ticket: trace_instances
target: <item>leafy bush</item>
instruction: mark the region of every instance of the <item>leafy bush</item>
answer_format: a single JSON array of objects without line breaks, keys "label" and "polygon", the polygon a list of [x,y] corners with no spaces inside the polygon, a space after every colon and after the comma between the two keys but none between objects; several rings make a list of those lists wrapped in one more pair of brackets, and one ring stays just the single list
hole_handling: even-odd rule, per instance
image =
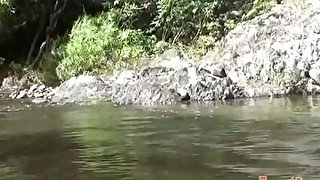
[{"label": "leafy bush", "polygon": [[1,8],[5,8],[6,6],[6,8],[10,6],[11,2],[10,0],[0,0],[0,6]]},{"label": "leafy bush", "polygon": [[41,78],[44,83],[50,82],[48,83],[53,83],[58,81],[58,78],[56,69],[59,64],[64,51],[65,51],[65,45],[68,41],[68,39],[66,35],[63,36],[59,36],[51,42],[48,49],[46,49],[41,60],[37,71],[40,76],[41,74],[40,80]]},{"label": "leafy bush", "polygon": [[[159,0],[152,2],[155,9],[150,9],[150,13],[153,18],[150,29],[143,31],[135,27],[134,23],[138,21],[143,21],[139,15],[144,12],[145,1],[139,0],[126,1],[118,0],[113,3],[108,5],[108,10],[95,16],[84,16],[76,21],[69,36],[69,41],[60,46],[61,52],[60,63],[57,69],[57,74],[60,79],[64,79],[81,74],[91,74],[110,73],[115,69],[136,66],[141,57],[151,51],[152,42],[151,37],[155,35],[159,41],[163,40],[176,44],[195,55],[200,56],[206,53],[208,49],[213,48],[215,42],[225,35],[227,31],[233,28],[241,19],[244,13],[253,7],[257,7],[257,1],[250,5],[246,0],[233,1],[228,0]],[[268,2],[272,0],[262,0],[261,2]],[[232,11],[236,9],[236,13]]]},{"label": "leafy bush", "polygon": [[185,42],[189,42],[196,38],[203,33],[206,33],[213,30],[216,26],[210,26],[209,23],[213,21],[215,17],[215,11],[218,6],[218,1],[208,0],[205,1],[201,0],[192,0],[194,1],[186,0],[160,0],[156,2],[157,8],[157,14],[152,24],[154,27],[152,30],[156,33],[158,37],[163,40],[170,40],[174,43],[181,39],[182,41],[182,38]]},{"label": "leafy bush", "polygon": [[[236,0],[238,1],[230,0],[156,0],[156,14],[151,25],[153,26],[152,33],[155,33],[159,39],[170,41],[174,43],[178,42],[189,43],[196,40],[201,36],[212,36],[218,40],[222,37],[240,21],[245,12],[251,9],[252,5],[251,1],[245,0]],[[264,1],[271,1],[269,0],[261,0]]]},{"label": "leafy bush", "polygon": [[250,19],[254,17],[260,13],[264,11],[269,10],[275,5],[280,2],[278,1],[280,0],[254,0],[253,3],[253,5],[251,9],[247,12],[243,18],[245,20]]},{"label": "leafy bush", "polygon": [[206,36],[202,35],[195,41],[190,45],[185,47],[186,51],[190,54],[198,58],[199,58],[204,55],[209,50],[213,49],[214,47],[214,45],[217,40],[214,36]]},{"label": "leafy bush", "polygon": [[[278,0],[150,0],[115,0],[111,1],[105,0],[71,0],[58,22],[56,32],[52,32],[50,42],[59,35],[70,32],[67,41],[56,40],[50,47],[46,49],[38,68],[46,77],[64,79],[81,74],[89,74],[110,73],[115,69],[135,66],[143,56],[151,52],[156,41],[170,43],[169,47],[177,45],[189,52],[199,56],[205,54],[208,49],[212,49],[216,41],[220,39],[241,20],[253,18],[260,12],[273,6]],[[24,58],[30,51],[31,43],[36,34],[40,33],[39,39],[35,45],[34,51],[31,55],[36,56],[41,44],[41,40],[46,36],[47,27],[43,27],[41,31],[37,31],[41,19],[49,19],[54,10],[56,0],[41,1],[37,0],[0,0],[0,57],[6,58],[6,62],[15,61],[15,57]],[[84,15],[74,22],[83,12],[96,15],[92,16]],[[13,53],[5,48],[10,49],[14,46],[17,50]],[[46,15],[41,14],[44,6],[46,10]],[[166,47],[160,47],[160,52]],[[73,22],[73,28],[69,28]],[[7,45],[14,41],[11,46]],[[22,47],[15,46],[20,44]]]},{"label": "leafy bush", "polygon": [[61,61],[57,68],[57,74],[60,79],[64,79],[81,74],[89,74],[110,73],[115,69],[136,65],[142,56],[151,49],[151,41],[139,30],[126,29],[124,30],[120,29],[116,24],[117,16],[117,11],[111,11],[109,12],[102,13],[96,16],[83,16],[75,23],[69,37],[69,41],[61,46],[62,54]]}]

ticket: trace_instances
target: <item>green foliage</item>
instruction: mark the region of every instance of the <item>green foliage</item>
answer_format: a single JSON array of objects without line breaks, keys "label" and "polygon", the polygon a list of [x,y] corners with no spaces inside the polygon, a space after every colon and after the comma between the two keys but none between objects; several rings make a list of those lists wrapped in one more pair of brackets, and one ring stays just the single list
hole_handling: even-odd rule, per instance
[{"label": "green foliage", "polygon": [[0,0],[0,7],[2,8],[6,8],[10,6],[11,5],[11,1],[9,0]]},{"label": "green foliage", "polygon": [[200,35],[204,33],[209,33],[217,30],[219,24],[214,21],[216,17],[216,12],[218,5],[218,1],[214,0],[175,0],[160,0],[156,2],[157,8],[157,14],[152,24],[154,29],[152,29],[161,40],[170,40],[174,43],[181,39],[186,42],[190,42],[195,39]]},{"label": "green foliage", "polygon": [[58,78],[56,69],[60,62],[61,58],[62,56],[63,58],[63,52],[65,51],[64,47],[65,48],[64,44],[66,44],[68,40],[67,36],[61,36],[63,37],[58,36],[57,38],[53,40],[49,46],[49,48],[45,51],[37,71],[39,76],[42,76],[38,78],[41,79],[45,83],[53,83],[58,81],[59,79]]},{"label": "green foliage", "polygon": [[[198,57],[204,55],[208,50],[214,48],[214,43],[222,37],[240,21],[244,13],[252,7],[258,7],[257,1],[251,7],[246,0],[239,0],[236,2],[229,0],[158,0],[153,2],[146,7],[146,1],[138,0],[126,1],[122,0],[118,0],[107,5],[108,9],[104,12],[95,16],[84,16],[75,23],[69,36],[69,41],[59,46],[60,56],[56,59],[61,59],[57,69],[57,74],[60,79],[64,79],[81,74],[91,74],[110,73],[115,69],[136,66],[142,56],[150,53],[152,41],[154,36],[159,41],[163,40],[168,41],[179,46],[190,53]],[[142,21],[141,14],[146,12],[147,8],[150,8],[148,12],[152,18],[150,29],[138,30],[135,22]]]},{"label": "green foliage", "polygon": [[114,16],[113,20],[116,21],[117,21],[119,27],[130,28],[134,28],[134,26],[133,25],[137,18],[141,12],[141,9],[139,9],[139,5],[135,2],[131,3],[126,1],[124,2],[117,2],[119,3],[115,5],[117,5],[121,3],[121,8],[111,9],[111,11],[117,15],[116,19]]},{"label": "green foliage", "polygon": [[[24,22],[28,17],[24,14],[20,16],[15,16],[16,10],[16,8],[14,8],[14,5],[12,0],[0,0],[0,35],[3,35],[6,31],[8,35],[9,33],[10,35],[11,31],[14,31],[16,26],[18,26]],[[23,2],[22,4],[24,4]]]},{"label": "green foliage", "polygon": [[4,14],[10,12],[10,11],[12,8],[12,0],[0,0],[0,17],[3,17]]},{"label": "green foliage", "polygon": [[[77,0],[68,0],[68,7],[75,11],[67,10],[60,20],[64,26],[73,24],[72,29],[65,27],[59,27],[61,34],[69,32],[68,38],[56,39],[46,51],[40,63],[39,71],[44,74],[45,79],[63,79],[81,74],[89,74],[110,73],[115,69],[134,66],[138,64],[141,57],[151,53],[157,41],[169,43],[168,47],[177,46],[197,56],[201,56],[214,47],[215,42],[222,38],[242,20],[251,18],[276,4],[277,0],[151,0]],[[40,7],[46,7],[47,21],[53,10],[56,0],[41,1],[37,0],[0,0],[0,52],[6,52],[6,44],[14,34],[21,34],[17,39],[24,38],[29,40],[34,38],[39,25],[39,19],[41,15]],[[31,44],[26,44],[23,53],[28,52]],[[42,42],[37,42],[34,57]],[[46,34],[46,26],[41,32],[43,38]],[[89,14],[78,18],[82,12]],[[0,57],[6,57],[1,53]],[[57,37],[56,34],[50,37]]]},{"label": "green foliage", "polygon": [[271,9],[272,7],[278,3],[278,0],[254,0],[252,8],[247,12],[243,18],[245,20],[247,20],[252,18],[256,16],[260,13]]},{"label": "green foliage", "polygon": [[204,55],[209,50],[213,49],[214,47],[215,42],[217,41],[216,37],[212,36],[207,36],[203,35],[199,37],[195,42],[188,46],[186,46],[186,50],[191,54],[199,58]]},{"label": "green foliage", "polygon": [[137,30],[127,29],[123,30],[117,27],[115,20],[117,20],[117,13],[112,11],[110,12],[102,13],[94,17],[86,16],[81,17],[74,25],[70,35],[69,41],[61,46],[62,54],[61,61],[57,69],[57,74],[60,79],[64,79],[81,74],[89,74],[110,73],[115,69],[132,66],[135,66],[143,55],[151,49],[151,42],[141,31]]}]

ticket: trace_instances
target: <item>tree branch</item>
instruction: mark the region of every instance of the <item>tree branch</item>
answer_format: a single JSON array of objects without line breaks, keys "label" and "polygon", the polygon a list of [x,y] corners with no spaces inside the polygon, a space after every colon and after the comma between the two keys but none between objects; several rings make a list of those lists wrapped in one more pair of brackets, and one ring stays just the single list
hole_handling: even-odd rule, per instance
[{"label": "tree branch", "polygon": [[51,44],[50,42],[51,40],[51,34],[54,30],[55,29],[60,15],[61,15],[65,8],[68,0],[64,0],[62,6],[57,10],[59,4],[59,0],[56,0],[56,2],[54,8],[55,13],[54,11],[50,16],[50,19],[49,24],[46,30],[46,38],[44,42],[42,44],[39,50],[38,54],[36,58],[32,64],[32,66],[33,68],[38,66],[40,64],[40,60],[42,57],[45,50],[45,49],[49,49]]},{"label": "tree branch", "polygon": [[44,4],[41,4],[40,17],[39,15],[40,20],[38,26],[35,37],[34,36],[33,41],[29,50],[26,63],[28,64],[26,65],[30,65],[31,63],[31,58],[34,52],[34,49],[39,37],[39,36],[43,30],[45,26],[46,20],[46,8]]}]

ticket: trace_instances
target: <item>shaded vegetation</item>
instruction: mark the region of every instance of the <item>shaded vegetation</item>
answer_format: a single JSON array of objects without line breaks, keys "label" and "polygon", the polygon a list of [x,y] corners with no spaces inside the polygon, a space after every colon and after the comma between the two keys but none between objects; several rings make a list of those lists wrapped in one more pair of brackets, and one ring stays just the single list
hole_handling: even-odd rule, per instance
[{"label": "shaded vegetation", "polygon": [[37,71],[43,76],[42,81],[48,79],[53,80],[58,78],[61,80],[81,74],[91,74],[110,73],[114,70],[126,67],[133,67],[138,64],[140,59],[154,53],[153,46],[160,41],[164,41],[173,45],[177,45],[197,55],[203,55],[208,49],[213,48],[213,43],[220,39],[240,21],[252,18],[262,11],[280,2],[276,0],[160,0],[153,1],[147,0],[53,0],[0,0],[0,57],[4,58],[4,64],[8,66],[13,62]]}]

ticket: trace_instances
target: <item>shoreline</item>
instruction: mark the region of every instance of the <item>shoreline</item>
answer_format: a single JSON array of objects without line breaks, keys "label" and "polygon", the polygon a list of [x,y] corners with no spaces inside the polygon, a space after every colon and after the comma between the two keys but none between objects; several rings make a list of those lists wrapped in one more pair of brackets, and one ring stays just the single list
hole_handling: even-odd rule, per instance
[{"label": "shoreline", "polygon": [[42,84],[32,85],[25,87],[20,82],[19,91],[11,94],[11,98],[34,98],[33,103],[44,103],[63,104],[89,102],[99,102],[110,101],[120,104],[148,105],[171,104],[182,101],[207,101],[274,96],[284,96],[294,94],[303,94],[320,95],[320,34],[318,17],[320,16],[320,8],[315,6],[311,3],[298,6],[290,3],[276,6],[270,11],[238,25],[225,36],[222,40],[218,42],[213,50],[209,51],[200,59],[195,59],[174,48],[166,50],[152,59],[144,61],[134,70],[123,70],[110,76],[98,76],[82,75],[68,79],[55,88],[49,87]]},{"label": "shoreline", "polygon": [[[34,104],[53,105],[78,104],[91,104],[109,102],[121,105],[137,105],[148,106],[172,104],[183,102],[199,102],[244,99],[269,99],[294,95],[312,94],[302,90],[298,93],[288,92],[278,87],[267,84],[261,84],[260,87],[249,85],[242,87],[232,80],[229,73],[225,71],[221,65],[208,65],[207,57],[199,61],[188,59],[175,49],[169,49],[148,63],[146,63],[135,70],[124,70],[111,76],[97,76],[81,75],[77,77],[73,77],[54,88],[46,86],[42,84],[34,84],[23,88],[19,87],[14,90],[9,90],[0,92],[3,96],[5,94],[10,99],[27,99]],[[305,82],[310,78],[305,77],[301,80]],[[295,87],[289,87],[289,89],[295,89]]]}]

